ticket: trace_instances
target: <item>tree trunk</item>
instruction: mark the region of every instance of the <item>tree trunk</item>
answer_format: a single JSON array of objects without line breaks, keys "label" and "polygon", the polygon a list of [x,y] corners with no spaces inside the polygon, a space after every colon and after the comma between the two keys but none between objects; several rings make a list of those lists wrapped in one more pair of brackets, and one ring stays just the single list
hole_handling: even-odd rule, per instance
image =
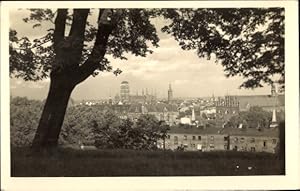
[{"label": "tree trunk", "polygon": [[75,86],[68,82],[67,77],[60,77],[52,76],[51,79],[50,87],[49,91],[39,123],[32,145],[32,149],[38,150],[44,148],[49,148],[56,147],[58,143],[59,136],[63,122],[66,110],[71,93]]},{"label": "tree trunk", "polygon": [[79,55],[82,56],[83,44],[86,22],[89,11],[88,9],[84,9],[74,10],[73,19],[70,34],[68,39],[65,38],[65,28],[67,16],[67,9],[59,9],[55,21],[55,28],[53,36],[55,56],[55,65],[53,65],[50,76],[51,80],[49,92],[47,98],[39,123],[32,145],[33,150],[37,150],[56,147],[63,122],[69,98],[75,86],[89,77],[97,69],[103,65],[99,64],[106,52],[106,47],[109,35],[110,35],[114,27],[111,23],[105,21],[101,21],[101,16],[106,10],[100,11],[99,16],[99,24],[93,49],[88,59],[83,64],[79,66],[80,62]]}]

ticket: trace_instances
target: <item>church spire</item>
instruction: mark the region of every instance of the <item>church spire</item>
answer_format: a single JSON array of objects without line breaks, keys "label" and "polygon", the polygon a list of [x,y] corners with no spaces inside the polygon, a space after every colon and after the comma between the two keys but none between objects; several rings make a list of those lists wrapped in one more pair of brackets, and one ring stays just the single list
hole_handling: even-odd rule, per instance
[{"label": "church spire", "polygon": [[173,93],[171,85],[171,83],[169,83],[168,96],[168,102],[170,103],[173,98]]},{"label": "church spire", "polygon": [[192,109],[192,118],[191,119],[193,123],[195,120],[195,115],[194,106]]},{"label": "church spire", "polygon": [[277,94],[275,84],[272,84],[271,87],[271,94],[272,96],[276,96],[276,92]]},{"label": "church spire", "polygon": [[273,127],[277,127],[278,125],[276,117],[276,110],[274,109],[273,108],[272,119],[270,126],[272,128]]}]

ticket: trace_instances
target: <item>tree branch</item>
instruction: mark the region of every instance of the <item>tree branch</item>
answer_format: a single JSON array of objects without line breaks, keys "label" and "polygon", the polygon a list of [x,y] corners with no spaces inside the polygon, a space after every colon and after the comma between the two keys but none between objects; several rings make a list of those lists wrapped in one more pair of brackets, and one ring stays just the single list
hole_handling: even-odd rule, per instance
[{"label": "tree branch", "polygon": [[55,21],[55,28],[53,36],[54,46],[54,48],[55,50],[60,41],[64,39],[66,19],[67,17],[67,9],[58,9],[57,11],[57,15]]},{"label": "tree branch", "polygon": [[96,40],[94,44],[94,46],[91,53],[89,57],[84,64],[79,67],[78,73],[76,76],[77,80],[76,81],[77,84],[83,81],[87,78],[98,68],[101,61],[103,59],[106,52],[106,47],[108,40],[109,36],[111,33],[115,25],[113,25],[111,21],[107,16],[111,10],[105,9],[104,10],[100,9],[99,13],[98,22],[98,30],[96,36]]},{"label": "tree branch", "polygon": [[73,56],[72,65],[76,66],[80,66],[79,65],[82,55],[82,53],[84,45],[84,38],[87,19],[89,13],[89,9],[74,9],[72,23],[70,31],[68,38],[70,45],[71,43],[70,51],[73,53],[71,53]]},{"label": "tree branch", "polygon": [[89,13],[89,9],[74,9],[72,25],[71,24],[71,29],[69,35],[70,36],[75,36],[83,39],[86,25],[88,13]]}]

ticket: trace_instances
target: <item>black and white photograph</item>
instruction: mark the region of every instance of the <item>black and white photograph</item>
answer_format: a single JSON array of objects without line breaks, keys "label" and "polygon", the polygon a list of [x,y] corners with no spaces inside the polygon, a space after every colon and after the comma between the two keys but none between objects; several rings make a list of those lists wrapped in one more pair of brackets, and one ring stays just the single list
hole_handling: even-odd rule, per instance
[{"label": "black and white photograph", "polygon": [[[107,1],[102,8],[100,3],[73,4],[47,6],[33,2],[32,6],[11,5],[7,2],[5,11],[1,8],[2,16],[6,14],[6,30],[1,30],[2,40],[1,47],[5,47],[7,55],[1,62],[1,92],[1,138],[6,135],[5,146],[8,154],[6,164],[1,159],[1,166],[6,166],[8,176],[14,180],[25,178],[52,178],[60,180],[64,177],[75,178],[109,178],[113,183],[118,178],[141,178],[145,181],[178,178],[194,180],[202,177],[211,178],[230,178],[243,178],[284,178],[299,173],[289,173],[294,170],[289,161],[299,160],[299,125],[298,121],[299,87],[291,83],[291,78],[297,81],[295,71],[299,65],[296,51],[286,44],[292,42],[297,32],[288,36],[292,24],[291,17],[293,9],[287,6],[296,2],[268,1],[257,1],[248,6],[227,1],[205,4],[195,1],[189,5],[182,1],[161,5],[157,2],[121,2],[121,5]],[[292,187],[296,184],[295,179],[290,179],[290,183],[281,181]],[[259,184],[271,185],[271,182],[263,181]],[[166,189],[174,189],[174,185],[169,187],[162,183]],[[189,188],[188,184],[176,190]]]}]

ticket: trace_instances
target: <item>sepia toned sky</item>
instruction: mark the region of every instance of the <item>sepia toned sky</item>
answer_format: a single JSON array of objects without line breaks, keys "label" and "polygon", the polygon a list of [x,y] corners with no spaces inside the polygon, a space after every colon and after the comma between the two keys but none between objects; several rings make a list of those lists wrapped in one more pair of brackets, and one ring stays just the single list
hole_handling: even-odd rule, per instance
[{"label": "sepia toned sky", "polygon": [[[225,94],[236,95],[270,94],[270,90],[269,86],[252,90],[243,89],[239,89],[239,85],[244,81],[242,77],[225,78],[222,65],[216,64],[214,59],[208,60],[199,58],[194,51],[185,51],[180,48],[175,40],[170,36],[157,32],[160,38],[159,47],[153,49],[154,53],[145,57],[136,57],[132,55],[127,55],[128,60],[109,59],[114,67],[119,68],[123,71],[119,76],[106,72],[95,77],[91,77],[76,87],[71,96],[74,100],[91,99],[106,99],[111,95],[113,98],[119,91],[120,83],[124,80],[129,81],[131,94],[141,94],[143,88],[147,88],[149,93],[156,91],[159,97],[167,97],[167,90],[170,82],[172,86],[174,97],[202,97],[214,95],[217,96],[224,96]],[[45,99],[47,95],[49,84],[49,79],[37,82],[26,82],[20,79],[11,79],[10,86],[12,96],[26,96],[33,99]],[[47,28],[52,27],[50,23],[46,23],[42,27],[33,29],[32,25],[24,23],[22,20],[28,14],[27,10],[10,10],[10,27],[18,32],[18,37],[27,36],[32,39],[41,36]],[[156,26],[162,26],[164,21],[160,19],[156,19],[152,21]],[[95,21],[96,16],[90,16],[91,22]]]}]

